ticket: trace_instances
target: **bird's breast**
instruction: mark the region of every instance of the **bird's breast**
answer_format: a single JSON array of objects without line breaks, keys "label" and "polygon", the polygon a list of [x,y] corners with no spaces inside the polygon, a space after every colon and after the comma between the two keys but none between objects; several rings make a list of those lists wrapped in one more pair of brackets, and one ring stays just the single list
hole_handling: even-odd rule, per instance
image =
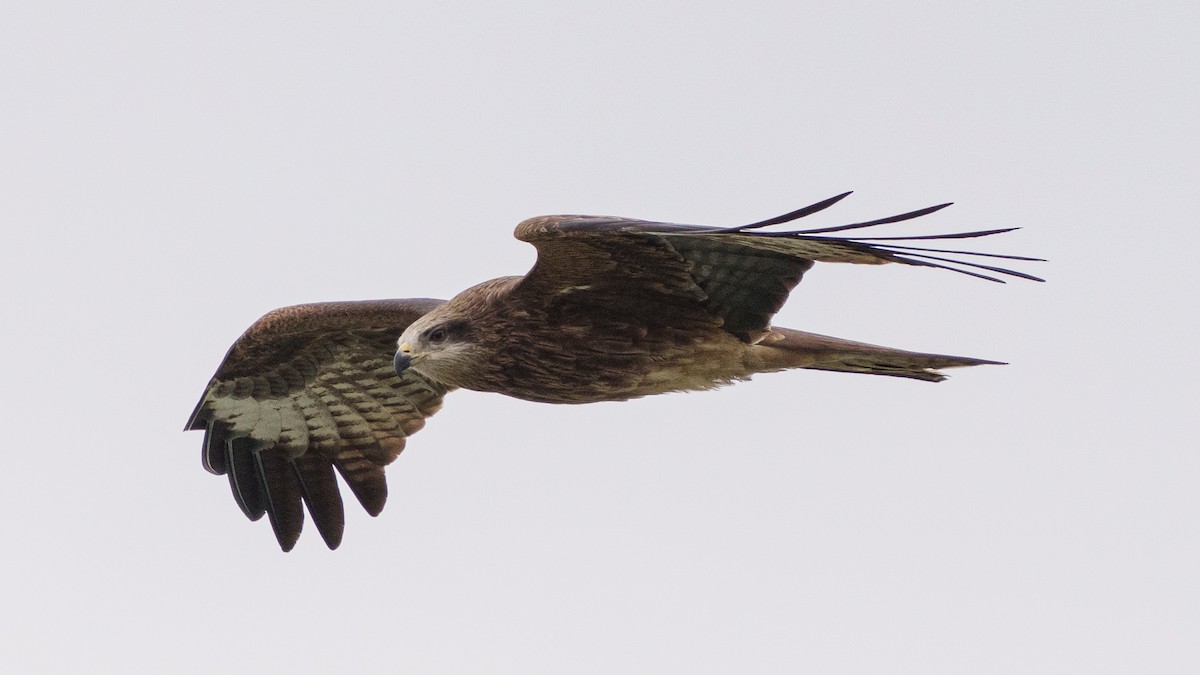
[{"label": "bird's breast", "polygon": [[629,331],[599,332],[576,326],[554,331],[546,335],[535,334],[510,344],[495,354],[486,390],[532,401],[570,404],[624,400],[668,392],[712,389],[750,376],[756,369],[750,358],[749,346],[720,329],[686,334],[647,330],[645,326]]}]

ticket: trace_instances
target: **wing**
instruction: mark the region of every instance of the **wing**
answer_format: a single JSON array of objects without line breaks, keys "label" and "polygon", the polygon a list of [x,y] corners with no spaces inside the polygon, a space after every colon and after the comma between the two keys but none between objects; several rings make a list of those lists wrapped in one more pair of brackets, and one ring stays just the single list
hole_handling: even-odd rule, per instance
[{"label": "wing", "polygon": [[343,505],[335,476],[335,468],[368,513],[378,515],[388,497],[383,468],[403,450],[406,438],[424,426],[424,419],[437,411],[448,388],[409,369],[399,377],[392,364],[397,338],[410,323],[442,302],[422,299],[308,304],[278,309],[260,318],[232,345],[189,420],[186,429],[206,431],[201,458],[207,471],[228,476],[235,500],[251,521],[267,514],[282,550],[289,551],[298,539],[304,520],[304,504],[329,548],[340,545],[344,525]]},{"label": "wing", "polygon": [[[690,301],[721,319],[724,329],[748,342],[756,342],[769,330],[770,320],[815,261],[867,264],[895,263],[941,268],[1000,283],[1002,275],[1042,281],[1032,275],[976,261],[980,257],[1027,261],[1041,260],[1027,257],[920,247],[893,242],[960,239],[988,236],[1018,229],[1012,228],[947,234],[900,237],[835,237],[828,234],[910,220],[946,208],[945,204],[880,219],[827,228],[789,231],[760,231],[765,227],[790,222],[828,208],[850,194],[846,193],[768,220],[731,228],[718,228],[596,216],[544,216],[523,221],[514,233],[518,239],[532,243],[538,250],[538,262],[522,282],[524,289],[550,297],[568,296],[581,303],[586,292],[608,298],[637,297],[679,304]],[[654,311],[653,303],[642,305]]]}]

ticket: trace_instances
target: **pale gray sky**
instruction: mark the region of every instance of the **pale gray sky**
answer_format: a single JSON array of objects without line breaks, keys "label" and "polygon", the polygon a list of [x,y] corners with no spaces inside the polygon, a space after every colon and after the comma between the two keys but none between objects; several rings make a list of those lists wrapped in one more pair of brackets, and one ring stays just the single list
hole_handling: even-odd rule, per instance
[{"label": "pale gray sky", "polygon": [[[0,663],[6,672],[345,672],[356,668],[421,673],[1190,673],[1200,671],[1200,449],[1195,439],[1198,326],[1194,254],[1200,245],[1200,100],[1195,2],[556,3],[7,2],[0,5],[0,189],[4,441]],[[543,213],[597,213],[726,226],[765,218],[852,188],[857,194],[815,220],[814,226],[887,215],[953,199],[954,208],[891,230],[897,233],[1022,226],[986,248],[1050,258],[1030,269],[1051,282],[996,285],[930,269],[825,267],[810,273],[776,323],[891,346],[1007,360],[1013,365],[960,371],[944,384],[794,371],[711,392],[584,407],[557,407],[457,392],[389,470],[392,498],[377,520],[349,507],[345,544],[331,554],[310,531],[284,556],[265,522],[245,522],[224,481],[201,470],[198,434],[179,431],[229,344],[255,317],[277,306],[321,300],[450,295],[483,279],[526,271],[534,250],[510,237],[518,220]]]}]

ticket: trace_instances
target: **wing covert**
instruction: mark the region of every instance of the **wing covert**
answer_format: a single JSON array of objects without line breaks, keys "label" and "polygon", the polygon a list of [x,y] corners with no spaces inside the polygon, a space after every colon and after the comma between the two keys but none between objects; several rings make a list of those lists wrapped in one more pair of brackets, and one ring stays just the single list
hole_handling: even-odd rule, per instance
[{"label": "wing covert", "polygon": [[438,411],[449,388],[410,370],[399,377],[391,364],[397,338],[410,323],[442,302],[422,299],[309,304],[277,309],[258,320],[233,344],[185,428],[206,431],[201,458],[207,471],[227,476],[236,502],[251,521],[267,514],[282,549],[291,550],[302,529],[305,507],[329,548],[337,548],[344,528],[344,511],[335,473],[339,473],[368,514],[378,515],[388,496],[383,468],[403,450],[406,438],[423,427],[425,418]]},{"label": "wing covert", "polygon": [[756,342],[770,330],[770,320],[815,261],[866,264],[894,263],[941,268],[993,281],[1002,281],[991,273],[1040,281],[1037,277],[1021,272],[978,262],[979,257],[1034,261],[1038,258],[910,246],[902,242],[971,238],[1003,233],[1017,228],[906,237],[836,237],[829,234],[910,220],[949,207],[948,203],[874,220],[832,227],[790,231],[765,231],[761,228],[786,223],[820,212],[848,196],[848,192],[771,219],[737,227],[719,228],[600,216],[542,216],[519,223],[514,235],[538,248],[538,261],[522,283],[548,296],[580,290],[630,294],[652,290],[666,290],[677,296],[686,296],[722,321],[722,328],[745,341]]}]

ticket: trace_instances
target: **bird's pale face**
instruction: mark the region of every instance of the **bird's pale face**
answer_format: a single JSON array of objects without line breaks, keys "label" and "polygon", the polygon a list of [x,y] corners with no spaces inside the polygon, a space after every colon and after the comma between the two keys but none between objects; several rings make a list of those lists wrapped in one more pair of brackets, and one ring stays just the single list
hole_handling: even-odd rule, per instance
[{"label": "bird's pale face", "polygon": [[432,314],[422,318],[408,327],[399,339],[394,362],[398,374],[409,368],[425,376],[456,387],[472,388],[472,382],[487,358],[482,349],[474,340],[474,333],[466,321],[445,318]]}]

